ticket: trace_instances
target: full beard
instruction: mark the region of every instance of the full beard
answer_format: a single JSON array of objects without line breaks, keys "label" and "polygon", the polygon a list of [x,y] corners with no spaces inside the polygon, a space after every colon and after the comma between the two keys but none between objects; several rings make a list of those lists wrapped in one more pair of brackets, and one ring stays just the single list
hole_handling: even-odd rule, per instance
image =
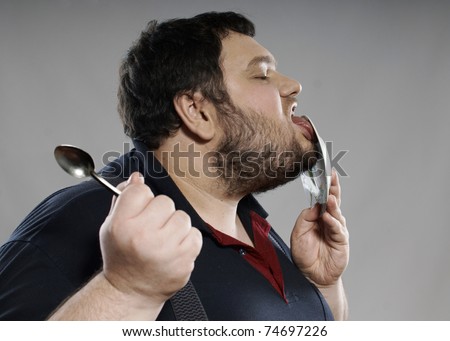
[{"label": "full beard", "polygon": [[276,122],[254,112],[245,112],[237,107],[231,112],[221,113],[221,118],[224,128],[224,137],[217,149],[217,156],[214,161],[214,168],[219,171],[219,179],[226,186],[228,195],[241,196],[251,193],[257,193],[264,192],[285,184],[297,178],[302,171],[310,169],[317,162],[317,156],[313,146],[306,150],[297,139],[294,128],[287,124],[283,127],[280,122]]}]

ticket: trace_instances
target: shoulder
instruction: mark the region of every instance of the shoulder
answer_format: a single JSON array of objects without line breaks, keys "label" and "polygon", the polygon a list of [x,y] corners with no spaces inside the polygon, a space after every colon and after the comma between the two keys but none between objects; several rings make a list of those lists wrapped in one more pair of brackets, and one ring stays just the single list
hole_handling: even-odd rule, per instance
[{"label": "shoulder", "polygon": [[39,250],[35,257],[46,258],[45,262],[48,264],[52,263],[55,269],[76,286],[89,278],[101,265],[101,255],[99,241],[99,230],[110,209],[112,197],[109,191],[93,181],[88,181],[56,192],[45,199],[29,214],[13,233],[8,242],[16,248],[29,244],[35,249]]},{"label": "shoulder", "polygon": [[97,212],[98,215],[108,213],[110,202],[111,204],[111,194],[93,181],[86,181],[77,185],[59,190],[46,198],[33,209],[24,219],[13,233],[10,240],[17,240],[28,241],[36,237],[44,228],[50,224],[63,221],[69,225],[77,222],[79,223],[93,218],[93,212]]},{"label": "shoulder", "polygon": [[13,233],[8,242],[0,248],[0,305],[6,309],[0,315],[0,319],[29,320],[40,320],[45,318],[62,300],[88,280],[101,267],[101,255],[98,238],[98,232],[104,218],[108,213],[111,195],[100,187],[90,182],[86,182],[54,193],[40,203],[23,221]]}]

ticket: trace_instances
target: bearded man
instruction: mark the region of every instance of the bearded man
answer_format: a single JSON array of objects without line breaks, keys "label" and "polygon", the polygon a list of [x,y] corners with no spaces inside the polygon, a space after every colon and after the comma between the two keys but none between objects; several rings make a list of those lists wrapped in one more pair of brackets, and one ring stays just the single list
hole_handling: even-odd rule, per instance
[{"label": "bearded man", "polygon": [[[121,189],[122,193],[111,201],[111,193],[92,180],[57,192],[45,200],[24,220],[0,251],[0,318],[14,320],[67,319],[84,320],[158,320],[195,319],[193,314],[180,317],[177,312],[179,302],[187,306],[194,295],[202,310],[201,319],[220,320],[315,320],[346,319],[347,305],[342,282],[342,274],[348,263],[349,248],[346,222],[340,210],[340,187],[337,175],[333,173],[326,211],[322,216],[318,206],[301,211],[293,229],[290,249],[266,221],[267,214],[251,194],[266,191],[292,180],[315,163],[314,131],[306,119],[294,115],[301,86],[298,82],[278,72],[274,56],[254,39],[254,25],[241,14],[209,12],[187,19],[175,19],[160,23],[152,21],[129,50],[120,67],[119,112],[126,132],[133,140],[136,148],[105,167],[101,173]],[[180,295],[188,286],[193,293],[187,299]]]}]

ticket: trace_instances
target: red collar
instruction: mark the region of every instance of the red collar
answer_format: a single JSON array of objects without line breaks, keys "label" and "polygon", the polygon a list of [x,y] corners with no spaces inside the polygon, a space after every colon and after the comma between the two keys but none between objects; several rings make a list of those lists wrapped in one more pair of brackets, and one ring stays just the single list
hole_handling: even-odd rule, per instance
[{"label": "red collar", "polygon": [[213,236],[221,246],[231,247],[241,254],[241,256],[266,278],[274,288],[283,298],[287,302],[284,291],[284,282],[281,268],[275,248],[268,237],[269,232],[271,228],[270,224],[263,218],[253,211],[250,211],[251,225],[252,227],[254,247],[244,243],[222,232],[207,224],[211,231]]}]

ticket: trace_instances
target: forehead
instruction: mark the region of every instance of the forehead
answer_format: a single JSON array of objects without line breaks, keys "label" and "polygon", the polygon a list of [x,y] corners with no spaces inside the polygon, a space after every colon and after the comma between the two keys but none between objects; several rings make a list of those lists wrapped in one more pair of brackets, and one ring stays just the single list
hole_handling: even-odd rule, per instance
[{"label": "forehead", "polygon": [[270,64],[275,68],[275,60],[272,54],[255,40],[251,37],[236,32],[232,32],[222,40],[222,55],[221,53],[222,65],[225,72],[238,71],[243,71],[255,65],[263,63]]}]

